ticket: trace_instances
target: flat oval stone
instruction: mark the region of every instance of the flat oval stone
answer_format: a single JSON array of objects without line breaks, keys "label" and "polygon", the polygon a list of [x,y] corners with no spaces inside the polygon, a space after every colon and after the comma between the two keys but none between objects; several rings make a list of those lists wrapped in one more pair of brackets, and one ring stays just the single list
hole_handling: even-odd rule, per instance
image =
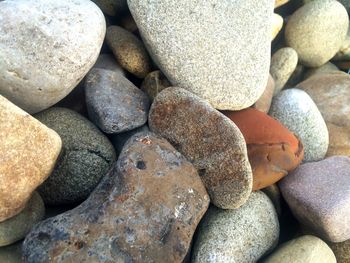
[{"label": "flat oval stone", "polygon": [[168,0],[158,1],[128,0],[128,4],[146,46],[155,62],[173,85],[185,88],[209,102],[215,108],[223,110],[238,110],[249,107],[261,96],[267,82],[270,60],[270,54],[272,27],[272,20],[274,1],[270,0],[240,1],[220,1],[216,0],[204,1],[186,1]]},{"label": "flat oval stone", "polygon": [[297,87],[303,90],[310,95],[310,96],[314,101],[325,119],[329,132],[329,148],[327,152],[327,156],[340,155],[345,155],[350,156],[350,122],[349,118],[350,114],[350,75],[343,73],[339,73],[335,74],[331,74],[317,75],[298,84]]},{"label": "flat oval stone", "polygon": [[106,136],[95,126],[87,119],[70,109],[54,107],[34,115],[36,118],[58,133],[62,139],[62,151],[55,167],[52,173],[49,177],[39,188],[39,192],[46,204],[54,205],[76,203],[85,200],[98,184],[100,180],[108,171],[116,157],[114,148]]},{"label": "flat oval stone", "polygon": [[100,129],[109,134],[125,132],[140,127],[146,123],[150,104],[147,95],[126,78],[119,73],[108,70],[98,68],[94,68],[87,75],[85,83],[85,91],[87,108],[89,117],[93,123],[97,125]]},{"label": "flat oval stone", "polygon": [[17,105],[30,113],[36,113],[51,106],[66,96],[80,82],[96,61],[105,36],[105,19],[100,9],[90,1],[84,0],[77,0],[66,2],[51,0],[46,0],[44,5],[42,0],[9,0],[0,2],[0,94],[6,97]]},{"label": "flat oval stone", "polygon": [[330,248],[325,242],[318,238],[314,236],[309,235],[305,235],[292,240],[287,242],[283,244],[265,260],[261,261],[264,263],[317,263],[336,263],[337,261],[334,254]]},{"label": "flat oval stone", "polygon": [[324,0],[322,1],[312,1],[306,4],[293,13],[288,20],[285,31],[285,36],[286,44],[296,50],[298,54],[301,63],[309,67],[318,67],[329,61],[339,50],[347,34],[349,23],[349,18],[346,10],[342,4],[334,0]]},{"label": "flat oval stone", "polygon": [[165,138],[177,148],[187,159],[191,161],[198,170],[199,174],[205,185],[210,196],[212,203],[221,208],[228,209],[237,208],[246,202],[252,190],[252,171],[248,159],[246,145],[242,134],[234,123],[203,100],[186,90],[181,88],[172,87],[162,91],[155,99],[151,107],[149,115],[149,126],[151,130]]},{"label": "flat oval stone", "polygon": [[16,106],[4,97],[0,95],[0,172],[0,222],[12,217],[22,211],[33,192],[51,173],[61,150],[62,142],[58,134]]},{"label": "flat oval stone", "polygon": [[209,205],[209,198],[195,168],[164,139],[149,133],[140,133],[133,136],[126,144],[117,162],[88,199],[78,207],[65,213],[49,219],[37,225],[26,238],[23,245],[23,261],[29,263],[48,262],[146,262],[182,262],[188,251],[194,231]]},{"label": "flat oval stone", "polygon": [[332,156],[321,161],[308,163],[303,164],[279,182],[280,189],[292,212],[299,222],[310,229],[325,240],[335,242],[342,242],[350,238],[350,178],[349,174],[350,168],[350,158],[343,156]]},{"label": "flat oval stone", "polygon": [[26,205],[26,206],[19,214],[0,223],[0,247],[9,245],[14,243],[19,240],[23,239],[30,231],[33,226],[44,218],[45,210],[43,201],[38,193],[34,191],[33,195]]},{"label": "flat oval stone", "polygon": [[271,116],[279,121],[291,131],[297,135],[301,141],[304,147],[305,156],[304,157],[304,161],[315,161],[323,159],[327,152],[329,141],[328,129],[322,116],[316,105],[307,93],[299,89],[289,89],[282,91],[274,97],[269,113]]},{"label": "flat oval stone", "polygon": [[255,262],[276,245],[279,237],[279,224],[276,212],[272,203],[268,197],[263,193],[258,191],[252,193],[248,201],[238,209],[224,210],[211,206],[201,222],[197,231],[197,237],[195,241],[192,256],[192,263],[212,262],[221,263]]}]

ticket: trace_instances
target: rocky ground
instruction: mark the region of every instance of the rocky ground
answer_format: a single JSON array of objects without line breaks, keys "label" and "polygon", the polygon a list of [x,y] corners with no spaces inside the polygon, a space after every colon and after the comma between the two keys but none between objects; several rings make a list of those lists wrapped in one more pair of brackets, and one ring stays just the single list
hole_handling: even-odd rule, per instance
[{"label": "rocky ground", "polygon": [[149,0],[0,0],[0,263],[93,262],[254,263],[350,263],[350,75],[350,47],[349,22],[350,0],[252,0],[248,1],[216,0],[201,1]]}]

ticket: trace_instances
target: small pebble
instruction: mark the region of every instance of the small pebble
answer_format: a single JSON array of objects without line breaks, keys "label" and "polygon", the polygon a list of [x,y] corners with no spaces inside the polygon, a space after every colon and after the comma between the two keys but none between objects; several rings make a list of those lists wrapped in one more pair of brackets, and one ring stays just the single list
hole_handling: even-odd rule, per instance
[{"label": "small pebble", "polygon": [[275,84],[274,80],[271,75],[270,73],[269,76],[267,84],[265,90],[261,96],[255,103],[252,107],[256,109],[265,113],[269,113],[268,112],[270,108],[274,92],[275,88]]},{"label": "small pebble", "polygon": [[151,101],[153,101],[156,96],[163,90],[171,86],[171,84],[165,76],[161,71],[157,70],[152,72],[147,75],[143,82],[141,86],[141,90],[142,90],[147,94]]}]

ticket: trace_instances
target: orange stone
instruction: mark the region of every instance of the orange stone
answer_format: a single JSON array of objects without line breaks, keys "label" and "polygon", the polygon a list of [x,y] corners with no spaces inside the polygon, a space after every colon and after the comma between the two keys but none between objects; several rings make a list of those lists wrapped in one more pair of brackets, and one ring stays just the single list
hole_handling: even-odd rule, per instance
[{"label": "orange stone", "polygon": [[298,138],[279,122],[266,114],[257,110],[252,108],[248,108],[240,111],[224,111],[223,113],[235,123],[242,133],[246,141],[249,159],[253,172],[253,190],[261,189],[271,185],[278,181],[288,173],[296,168],[301,162],[304,156],[304,152],[302,143]]}]

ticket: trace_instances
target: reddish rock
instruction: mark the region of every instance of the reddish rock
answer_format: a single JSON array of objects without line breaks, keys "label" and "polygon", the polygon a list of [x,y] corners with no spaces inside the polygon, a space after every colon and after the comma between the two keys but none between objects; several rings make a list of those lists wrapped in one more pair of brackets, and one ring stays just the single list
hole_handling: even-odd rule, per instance
[{"label": "reddish rock", "polygon": [[241,131],[245,139],[247,146],[249,159],[253,172],[253,190],[257,190],[273,184],[278,181],[299,165],[304,156],[303,146],[299,139],[279,122],[266,114],[255,109],[249,108],[241,111],[225,111],[224,114],[232,120],[238,127]]}]

